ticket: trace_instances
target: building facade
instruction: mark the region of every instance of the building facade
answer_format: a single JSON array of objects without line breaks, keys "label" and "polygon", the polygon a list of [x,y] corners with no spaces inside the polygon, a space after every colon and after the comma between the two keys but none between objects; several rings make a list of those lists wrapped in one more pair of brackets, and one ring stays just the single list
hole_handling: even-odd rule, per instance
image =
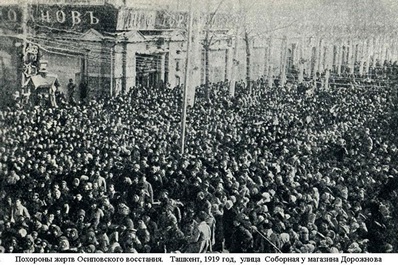
[{"label": "building facade", "polygon": [[[105,1],[74,1],[68,4],[66,0],[55,0],[46,4],[39,3],[27,5],[14,5],[0,6],[2,37],[7,39],[0,48],[1,59],[8,68],[2,71],[2,77],[17,79],[21,74],[28,78],[33,73],[26,73],[26,66],[21,67],[18,62],[18,56],[14,55],[16,42],[36,46],[41,60],[48,60],[48,71],[57,76],[61,86],[60,90],[66,94],[67,81],[72,79],[78,88],[83,81],[88,87],[88,97],[93,98],[106,94],[115,95],[128,92],[134,86],[144,86],[148,88],[168,84],[173,87],[183,84],[187,52],[187,31],[189,19],[188,10],[181,11],[174,9],[153,9],[153,7],[132,7],[120,1],[115,4],[109,4]],[[235,24],[231,15],[221,12],[214,17],[211,27],[206,27],[213,41],[209,49],[209,77],[210,83],[229,80],[233,52],[231,31]],[[197,14],[197,40],[195,60],[200,63],[196,70],[195,86],[205,82],[205,69],[203,43],[205,36],[204,25],[209,18],[207,13]],[[14,76],[6,74],[13,71]],[[81,93],[77,92],[77,100]],[[20,81],[12,83],[19,85]]]}]

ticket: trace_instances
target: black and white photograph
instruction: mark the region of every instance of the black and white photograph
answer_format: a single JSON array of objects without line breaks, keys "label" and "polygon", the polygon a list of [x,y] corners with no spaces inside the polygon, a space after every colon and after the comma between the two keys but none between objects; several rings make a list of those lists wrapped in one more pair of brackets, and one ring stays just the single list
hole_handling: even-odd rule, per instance
[{"label": "black and white photograph", "polygon": [[[17,263],[24,255],[62,253],[103,255],[128,253],[137,255],[172,254],[172,261],[214,262],[228,254],[319,254],[345,255],[398,253],[398,49],[398,1],[392,0],[0,0],[0,253],[18,253]],[[179,260],[179,254],[220,254],[212,258]]]}]

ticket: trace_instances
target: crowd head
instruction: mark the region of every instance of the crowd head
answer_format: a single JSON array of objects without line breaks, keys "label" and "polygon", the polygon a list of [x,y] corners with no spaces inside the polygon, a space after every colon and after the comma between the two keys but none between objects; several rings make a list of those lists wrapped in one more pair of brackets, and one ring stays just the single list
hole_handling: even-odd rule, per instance
[{"label": "crowd head", "polygon": [[395,210],[398,149],[394,135],[396,120],[395,87],[386,85],[380,87],[357,82],[349,87],[325,90],[309,86],[315,93],[302,93],[299,84],[293,82],[284,87],[267,87],[266,80],[260,79],[253,83],[252,96],[239,82],[235,99],[228,97],[228,83],[211,84],[210,99],[204,96],[204,87],[198,87],[194,106],[188,108],[185,155],[180,155],[181,88],[170,89],[134,87],[126,94],[111,98],[101,98],[82,104],[59,102],[58,107],[28,107],[8,108],[0,113],[1,154],[0,173],[1,177],[0,238],[1,252],[45,253],[54,252],[116,253],[201,252],[261,252],[331,253],[396,252],[396,240],[393,235]]}]

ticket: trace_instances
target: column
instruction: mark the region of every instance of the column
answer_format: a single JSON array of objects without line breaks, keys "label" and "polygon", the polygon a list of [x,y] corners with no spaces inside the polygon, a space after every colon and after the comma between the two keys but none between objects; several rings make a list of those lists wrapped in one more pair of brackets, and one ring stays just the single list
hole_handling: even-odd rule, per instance
[{"label": "column", "polygon": [[269,79],[271,78],[272,80],[273,73],[271,69],[272,69],[271,64],[271,60],[273,44],[273,36],[270,36],[268,40],[267,49],[266,68],[265,66],[266,74],[266,78]]},{"label": "column", "polygon": [[369,74],[371,58],[371,48],[372,42],[370,38],[367,38],[366,41],[366,55],[365,59],[366,65],[365,64],[364,74],[367,75]]},{"label": "column", "polygon": [[366,41],[364,40],[363,39],[360,45],[361,45],[361,46],[359,58],[360,60],[359,70],[359,74],[362,78],[363,74],[365,59],[365,53]]},{"label": "column", "polygon": [[304,46],[305,44],[304,37],[301,37],[299,47],[299,59],[298,66],[299,64],[298,82],[301,83],[303,82],[304,78]]},{"label": "column", "polygon": [[281,61],[280,82],[280,86],[284,86],[286,82],[286,70],[287,52],[287,40],[286,36],[284,36],[282,41],[281,50]]},{"label": "column", "polygon": [[377,48],[378,40],[379,37],[374,37],[373,39],[372,52],[373,58],[372,67],[375,68],[376,66],[376,62],[378,58],[377,52]]},{"label": "column", "polygon": [[269,47],[268,46],[268,41],[264,48],[264,59],[263,57],[264,63],[263,74],[264,78],[267,78],[268,74],[268,61],[267,63],[268,55],[268,51]]},{"label": "column", "polygon": [[385,46],[386,46],[385,44],[386,40],[385,36],[382,36],[381,40],[380,41],[379,47],[380,51],[380,57],[379,55],[380,60],[380,64],[382,65],[384,64],[385,56]]},{"label": "column", "polygon": [[165,53],[161,53],[163,54],[159,55],[160,71],[160,79],[163,84],[165,81],[165,61],[166,55]]},{"label": "column", "polygon": [[337,50],[336,61],[337,73],[340,77],[341,73],[342,59],[342,42],[340,39],[337,44]]},{"label": "column", "polygon": [[325,43],[323,49],[323,51],[324,49],[323,54],[322,69],[321,69],[323,73],[326,69],[329,69],[331,64],[329,62],[329,47],[327,43]]},{"label": "column", "polygon": [[323,56],[324,51],[323,46],[324,46],[324,42],[322,38],[321,37],[318,43],[318,53],[317,68],[316,72],[322,73],[323,71],[323,60],[324,56]]},{"label": "column", "polygon": [[231,80],[232,71],[233,55],[233,48],[228,46],[226,50],[226,63],[225,79],[229,81]]},{"label": "column", "polygon": [[122,43],[118,43],[115,47],[114,58],[114,87],[113,96],[117,96],[122,90],[123,69],[124,62],[123,61],[123,52],[124,48]]},{"label": "column", "polygon": [[390,51],[391,57],[389,58],[393,61],[392,62],[396,61],[396,48],[395,41],[394,37],[392,37],[390,43]]},{"label": "column", "polygon": [[266,77],[268,80],[268,87],[269,85],[269,84],[274,82],[273,79],[273,75],[274,75],[272,67],[273,67],[272,64],[271,59],[273,44],[273,36],[270,36],[268,40],[267,49],[267,57],[266,61],[265,70],[267,72]]},{"label": "column", "polygon": [[125,73],[125,90],[126,92],[130,91],[130,89],[136,85],[136,54],[137,48],[134,43],[129,43],[128,45],[127,43],[126,57],[125,66],[126,64]]},{"label": "column", "polygon": [[269,64],[268,69],[268,87],[272,88],[270,87],[272,87],[274,82],[273,78],[274,72],[273,65],[271,64]]},{"label": "column", "polygon": [[351,38],[349,48],[350,46],[349,62],[350,74],[353,75],[355,70],[355,58],[356,48],[355,41],[352,39]]}]

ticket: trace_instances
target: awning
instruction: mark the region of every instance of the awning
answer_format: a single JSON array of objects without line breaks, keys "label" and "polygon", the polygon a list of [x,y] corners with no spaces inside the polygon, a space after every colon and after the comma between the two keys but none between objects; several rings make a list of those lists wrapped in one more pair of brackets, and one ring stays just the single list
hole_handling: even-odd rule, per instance
[{"label": "awning", "polygon": [[44,77],[40,75],[34,75],[36,76],[32,76],[30,79],[35,89],[42,88],[49,88],[53,86],[58,87],[59,87],[59,82],[57,76],[52,75],[48,75]]}]

